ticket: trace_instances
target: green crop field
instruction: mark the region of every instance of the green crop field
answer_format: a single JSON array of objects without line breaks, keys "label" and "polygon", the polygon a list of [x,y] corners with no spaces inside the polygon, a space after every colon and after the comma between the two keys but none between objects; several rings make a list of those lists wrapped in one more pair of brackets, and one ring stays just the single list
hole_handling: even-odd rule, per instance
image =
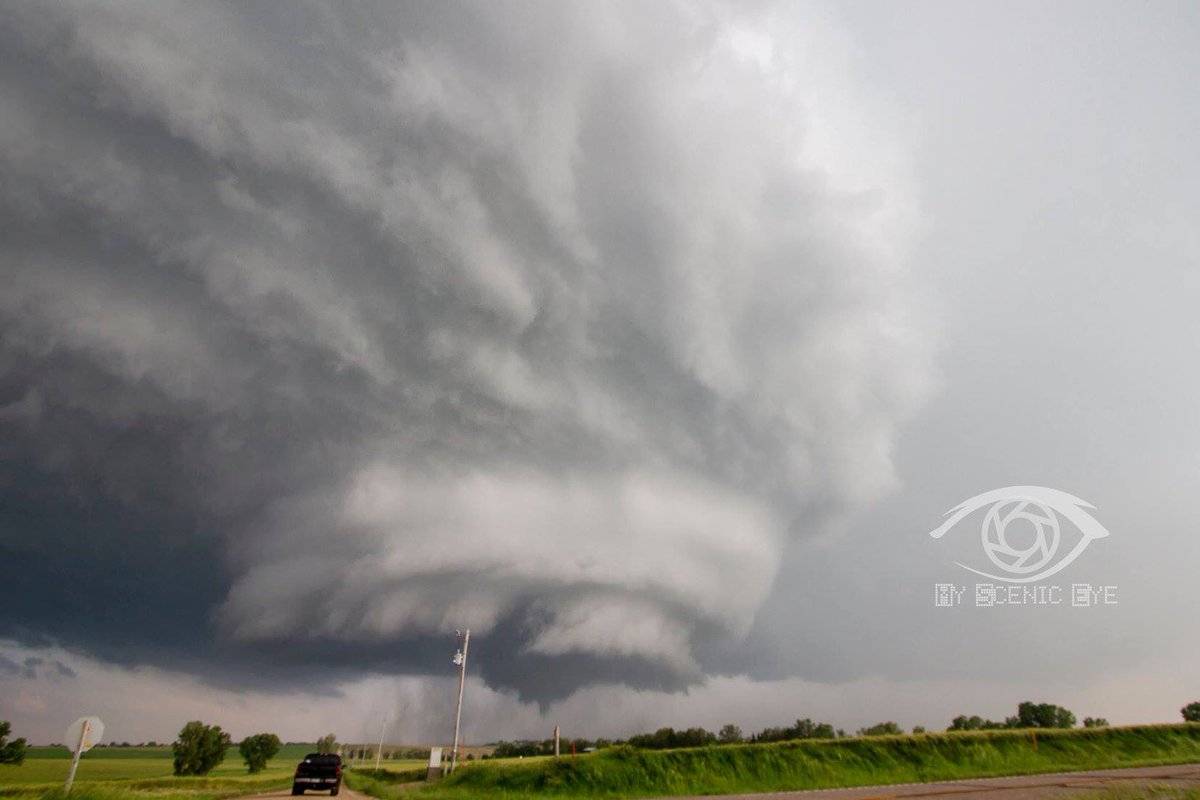
[{"label": "green crop field", "polygon": [[[205,777],[175,777],[172,773],[172,754],[169,747],[147,748],[97,748],[82,756],[71,797],[75,800],[114,800],[118,798],[152,798],[156,800],[212,800],[286,787],[298,760],[313,749],[313,745],[286,745],[262,773],[249,776],[235,746],[228,751],[224,762]],[[25,763],[20,766],[0,766],[0,798],[26,800],[58,797],[70,767],[70,755],[64,747],[31,747],[27,752]]]},{"label": "green crop field", "polygon": [[[205,777],[175,777],[172,773],[172,753],[169,747],[143,748],[97,748],[82,756],[71,800],[217,800],[288,787],[296,764],[304,755],[316,749],[313,744],[289,744],[257,775],[249,775],[236,747],[229,748],[224,762]],[[25,763],[17,767],[0,765],[0,800],[61,800],[61,790],[70,766],[70,754],[63,747],[33,747],[28,749]],[[387,767],[375,775],[375,779],[391,783],[423,777],[425,761],[408,759],[383,762]],[[369,776],[374,770],[359,770]]]},{"label": "green crop field", "polygon": [[[530,763],[508,760],[469,763],[451,777],[406,796],[415,800],[515,799],[532,797],[575,798],[634,798],[694,794],[744,793],[841,787],[1179,763],[1200,762],[1200,724],[1064,730],[1015,730],[814,740],[659,751],[614,748],[593,754]],[[360,789],[387,800],[396,800],[402,790],[378,782]]]},{"label": "green crop field", "polygon": [[[108,761],[118,759],[159,759],[172,757],[170,747],[109,747],[93,749],[84,755],[81,760],[103,760]],[[37,746],[28,748],[26,752],[26,760],[39,760],[70,759],[70,752],[63,746]]]}]

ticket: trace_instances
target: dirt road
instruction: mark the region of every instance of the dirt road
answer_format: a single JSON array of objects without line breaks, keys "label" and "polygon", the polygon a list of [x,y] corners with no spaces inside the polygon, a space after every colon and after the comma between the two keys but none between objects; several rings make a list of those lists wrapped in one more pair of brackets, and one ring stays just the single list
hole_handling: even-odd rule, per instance
[{"label": "dirt road", "polygon": [[1115,787],[1158,786],[1162,785],[1185,788],[1200,788],[1200,764],[1176,766],[1106,770],[929,783],[888,785],[845,789],[818,790],[696,798],[674,798],[670,800],[899,800],[904,797],[913,800],[1062,800]]},{"label": "dirt road", "polygon": [[[238,798],[236,800],[277,800],[281,798],[291,798],[290,788]],[[375,800],[375,799],[354,791],[347,786],[343,784],[336,800]],[[325,791],[306,793],[303,797],[314,798],[329,798],[329,792]]]}]

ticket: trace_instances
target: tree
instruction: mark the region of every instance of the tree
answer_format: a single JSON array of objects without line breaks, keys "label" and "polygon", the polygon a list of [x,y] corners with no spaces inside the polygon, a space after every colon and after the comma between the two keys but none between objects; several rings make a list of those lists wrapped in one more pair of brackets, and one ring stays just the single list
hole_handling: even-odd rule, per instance
[{"label": "tree", "polygon": [[226,751],[231,743],[231,737],[218,726],[205,724],[199,721],[191,721],[184,726],[172,747],[174,755],[174,775],[205,775],[224,760]]},{"label": "tree", "polygon": [[794,735],[790,738],[806,739],[815,738],[835,738],[835,732],[832,725],[828,723],[815,723],[809,718],[798,720],[795,725],[791,730]]},{"label": "tree", "polygon": [[1027,701],[1018,704],[1017,727],[1028,728],[1070,728],[1074,726],[1076,721],[1075,714],[1064,708],[1050,703],[1035,703]]},{"label": "tree", "polygon": [[720,730],[717,737],[719,742],[722,744],[740,743],[743,739],[743,733],[739,726],[731,723],[723,726]]},{"label": "tree", "polygon": [[975,715],[969,717],[965,715],[959,715],[953,719],[951,725],[947,730],[952,731],[993,730],[1009,727],[1017,727],[1015,717],[1009,718],[1004,722],[998,722]]},{"label": "tree", "polygon": [[913,727],[912,732],[913,736],[914,735],[926,734],[926,727],[919,725]]},{"label": "tree", "polygon": [[1083,726],[1086,728],[1091,728],[1108,727],[1109,723],[1107,719],[1103,718],[1099,718],[1085,717],[1083,721]]},{"label": "tree", "polygon": [[1194,701],[1185,706],[1181,709],[1181,713],[1184,720],[1188,722],[1200,722],[1200,701]]},{"label": "tree", "polygon": [[278,754],[282,744],[278,736],[272,733],[260,733],[245,738],[239,745],[239,751],[248,768],[249,773],[259,773],[271,758]]},{"label": "tree", "polygon": [[827,738],[835,738],[842,734],[834,729],[830,723],[816,723],[808,718],[797,720],[794,726],[786,728],[766,728],[751,739],[757,742],[767,742],[800,739]]},{"label": "tree", "polygon": [[677,731],[670,727],[663,727],[653,733],[637,735],[629,738],[628,742],[632,747],[647,749],[661,749],[704,746],[716,742],[716,736],[707,730],[697,727]]},{"label": "tree", "polygon": [[897,723],[891,721],[887,721],[865,728],[859,729],[858,736],[873,736],[903,734],[903,731]]},{"label": "tree", "polygon": [[12,730],[9,721],[0,720],[0,764],[7,764],[15,766],[22,764],[26,754],[26,739],[18,738],[10,742],[6,740]]},{"label": "tree", "polygon": [[336,734],[330,733],[319,738],[316,744],[318,753],[327,754],[335,752],[337,745]]}]

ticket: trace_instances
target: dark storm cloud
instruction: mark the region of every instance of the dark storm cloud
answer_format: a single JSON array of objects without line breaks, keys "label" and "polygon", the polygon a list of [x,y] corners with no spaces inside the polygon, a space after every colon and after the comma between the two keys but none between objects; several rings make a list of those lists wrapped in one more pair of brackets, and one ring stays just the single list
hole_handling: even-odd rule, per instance
[{"label": "dark storm cloud", "polygon": [[78,675],[71,667],[57,659],[48,660],[38,656],[28,656],[19,660],[0,654],[0,676],[12,677],[33,680],[38,679],[39,675],[51,675],[61,678],[74,678]]},{"label": "dark storm cloud", "polygon": [[700,653],[746,634],[774,579],[785,540],[811,532],[890,486],[892,433],[924,388],[924,346],[912,329],[897,255],[904,247],[903,199],[887,174],[874,185],[822,158],[835,136],[805,109],[807,71],[762,38],[767,11],[744,17],[719,7],[221,5],[19,3],[0,25],[0,220],[5,290],[0,300],[0,547],[16,597],[0,636],[59,641],[111,660],[185,666],[243,682],[329,671],[441,669],[448,630],[475,629],[487,679],[545,699],[598,680],[676,686],[705,674]]}]

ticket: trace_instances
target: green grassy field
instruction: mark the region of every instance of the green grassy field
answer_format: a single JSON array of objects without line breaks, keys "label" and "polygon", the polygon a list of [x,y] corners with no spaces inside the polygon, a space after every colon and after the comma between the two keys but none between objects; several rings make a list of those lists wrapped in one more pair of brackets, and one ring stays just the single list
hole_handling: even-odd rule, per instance
[{"label": "green grassy field", "polygon": [[[453,776],[408,796],[414,798],[454,800],[485,797],[500,800],[541,796],[560,798],[625,798],[795,790],[1178,763],[1200,762],[1200,723],[1061,731],[1002,731],[818,740],[644,752],[620,747],[589,755],[527,764],[519,762],[472,762]],[[373,785],[371,794],[391,800],[400,794],[394,787]]]},{"label": "green grassy field", "polygon": [[[122,781],[172,777],[172,753],[169,747],[154,748],[100,748],[87,752],[81,759],[76,778],[77,783]],[[65,780],[70,764],[70,756],[66,748],[32,747],[27,750],[26,761],[21,767],[0,767],[0,794],[15,786],[25,786],[33,784],[60,784]],[[313,745],[286,745],[259,777],[277,777],[286,773],[290,775],[297,761],[313,749]],[[235,778],[248,775],[237,749],[233,747],[228,750],[224,762],[211,773],[209,778]]]},{"label": "green grassy field", "polygon": [[[205,778],[172,776],[172,755],[169,747],[149,748],[96,748],[82,757],[71,797],[75,800],[116,800],[120,798],[152,798],[156,800],[213,800],[287,787],[297,761],[313,749],[313,745],[286,745],[261,774],[249,775],[235,747],[228,751],[224,762]],[[25,763],[19,767],[0,766],[0,797],[9,800],[27,800],[59,797],[70,765],[70,757],[65,748],[36,747],[28,749]]]},{"label": "green grassy field", "polygon": [[[171,758],[171,748],[163,745],[162,747],[96,748],[83,755],[83,759],[102,760],[126,759]],[[70,758],[70,753],[65,747],[57,746],[38,746],[28,748],[26,754],[26,760],[61,759]]]},{"label": "green grassy field", "polygon": [[[73,800],[217,800],[288,787],[296,764],[304,755],[316,749],[312,744],[286,745],[261,774],[249,775],[235,747],[228,749],[225,761],[204,778],[172,776],[172,754],[170,747],[148,748],[97,748],[83,755],[71,796]],[[18,767],[0,766],[0,797],[4,800],[60,800],[62,787],[69,769],[70,757],[65,748],[35,747],[28,750],[25,763]],[[399,775],[408,781],[423,777],[425,762],[421,760],[385,761],[388,769],[374,778],[394,782]],[[373,770],[360,770],[369,776]]]}]

